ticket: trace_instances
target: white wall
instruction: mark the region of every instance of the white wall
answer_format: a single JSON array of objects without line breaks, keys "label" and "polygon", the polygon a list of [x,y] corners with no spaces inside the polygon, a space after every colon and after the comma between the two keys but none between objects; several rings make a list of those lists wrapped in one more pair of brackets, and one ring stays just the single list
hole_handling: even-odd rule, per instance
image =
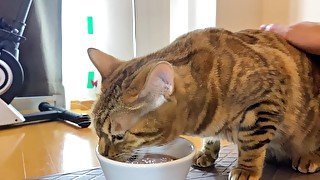
[{"label": "white wall", "polygon": [[296,4],[297,6],[296,0],[262,0],[262,11],[261,23],[276,23],[287,24],[291,21],[296,18],[298,12]]},{"label": "white wall", "polygon": [[170,43],[174,40],[179,36],[192,30],[216,26],[216,0],[171,0],[170,3]]},{"label": "white wall", "polygon": [[291,24],[296,23],[302,21],[312,21],[319,22],[320,20],[320,1],[318,0],[280,0],[282,1],[276,0],[263,0],[263,12],[262,23],[274,23]]},{"label": "white wall", "polygon": [[216,21],[217,27],[221,27],[232,31],[236,31],[244,29],[252,28],[257,29],[261,24],[268,23],[272,23],[291,24],[296,23],[302,21],[313,21],[320,22],[320,0],[217,0],[217,17]]},{"label": "white wall", "polygon": [[136,22],[136,40],[137,56],[142,56],[148,54],[157,50],[169,44],[170,40],[170,0],[135,0]]},{"label": "white wall", "polygon": [[301,16],[296,20],[300,21],[304,20],[311,21],[320,22],[320,1],[318,0],[299,0],[299,1]]},{"label": "white wall", "polygon": [[148,54],[164,47],[180,35],[196,29],[208,27],[214,27],[216,23],[216,0],[145,0],[135,0],[136,22],[136,36],[137,56],[142,56]]},{"label": "white wall", "polygon": [[197,29],[200,29],[210,27],[215,27],[216,25],[216,4],[217,4],[216,0],[189,0],[188,13],[189,22],[188,29],[190,31]]},{"label": "white wall", "polygon": [[189,7],[189,3],[185,3],[188,1],[186,0],[171,0],[170,3],[170,42],[171,42],[177,38],[179,36],[184,33],[188,32],[189,28],[189,21],[188,17]]},{"label": "white wall", "polygon": [[224,28],[232,31],[236,31],[244,29],[253,28],[257,28],[260,26],[262,13],[262,1],[260,0],[217,0],[217,17],[216,21],[217,27]]}]

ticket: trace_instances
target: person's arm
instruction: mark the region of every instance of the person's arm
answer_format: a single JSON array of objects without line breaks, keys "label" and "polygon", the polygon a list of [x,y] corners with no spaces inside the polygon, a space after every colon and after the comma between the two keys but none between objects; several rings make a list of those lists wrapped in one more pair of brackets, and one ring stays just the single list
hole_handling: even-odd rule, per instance
[{"label": "person's arm", "polygon": [[301,22],[290,26],[288,26],[277,24],[261,25],[260,29],[274,32],[278,34],[286,39],[293,45],[306,51],[307,52],[314,54],[320,55],[320,23],[310,22]]}]

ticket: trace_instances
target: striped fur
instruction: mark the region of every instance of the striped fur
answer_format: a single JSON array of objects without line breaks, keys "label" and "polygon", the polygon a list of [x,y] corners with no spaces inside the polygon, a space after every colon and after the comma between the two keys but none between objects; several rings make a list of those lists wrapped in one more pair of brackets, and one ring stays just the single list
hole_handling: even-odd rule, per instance
[{"label": "striped fur", "polygon": [[[102,92],[93,109],[92,115],[97,133],[100,139],[100,153],[112,157],[120,157],[119,155],[131,152],[135,148],[147,145],[161,144],[169,141],[182,134],[222,138],[232,141],[239,146],[239,156],[238,165],[230,174],[230,179],[259,179],[261,175],[265,156],[279,160],[292,161],[293,167],[304,173],[317,171],[320,166],[320,150],[319,95],[320,75],[318,62],[311,61],[308,55],[298,50],[279,37],[274,34],[257,30],[246,30],[234,33],[221,29],[209,28],[191,32],[180,37],[168,46],[152,54],[122,63],[112,70],[109,76],[104,78]],[[158,62],[168,62],[174,70],[174,79],[173,92],[164,98],[160,105],[155,108],[147,107],[156,100],[139,98],[139,94],[145,86],[146,80],[154,67]],[[198,155],[202,160],[195,164],[201,166],[212,165],[216,157],[213,152],[203,152],[211,157],[202,157]],[[130,124],[128,128],[114,127],[120,116],[125,123]],[[210,151],[217,150],[208,144],[205,149]],[[211,162],[200,162],[207,160]]]}]

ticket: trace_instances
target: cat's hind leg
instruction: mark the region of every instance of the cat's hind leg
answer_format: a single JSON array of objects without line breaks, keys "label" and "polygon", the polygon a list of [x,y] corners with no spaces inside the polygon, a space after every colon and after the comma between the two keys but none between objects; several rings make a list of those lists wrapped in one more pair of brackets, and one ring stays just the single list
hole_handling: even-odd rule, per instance
[{"label": "cat's hind leg", "polygon": [[[310,109],[307,115],[308,115],[306,121],[303,122],[308,122],[308,126],[311,128],[304,128],[304,130],[303,131],[307,134],[303,134],[305,138],[300,142],[304,143],[292,143],[297,146],[295,151],[291,152],[292,168],[302,173],[312,173],[316,172],[320,170],[320,141],[319,137],[320,133],[320,123],[319,125],[320,118],[318,109],[319,109],[318,105],[319,99],[315,103],[316,105],[310,103]],[[294,138],[292,141],[294,142]]]},{"label": "cat's hind leg", "polygon": [[261,177],[267,148],[269,143],[274,137],[279,123],[283,119],[279,112],[281,112],[278,104],[274,102],[270,101],[264,101],[253,105],[247,108],[245,113],[244,113],[237,131],[237,141],[239,156],[237,165],[231,171],[229,175],[229,180],[259,180]]},{"label": "cat's hind leg", "polygon": [[194,158],[194,165],[200,167],[208,167],[213,165],[215,161],[218,157],[219,152],[220,148],[220,141],[210,137],[205,137],[207,138],[203,138],[203,145],[202,149],[198,152]]},{"label": "cat's hind leg", "polygon": [[298,156],[292,158],[292,168],[302,173],[312,173],[316,172],[320,170],[320,149],[319,149],[314,152],[311,152],[307,154]]}]

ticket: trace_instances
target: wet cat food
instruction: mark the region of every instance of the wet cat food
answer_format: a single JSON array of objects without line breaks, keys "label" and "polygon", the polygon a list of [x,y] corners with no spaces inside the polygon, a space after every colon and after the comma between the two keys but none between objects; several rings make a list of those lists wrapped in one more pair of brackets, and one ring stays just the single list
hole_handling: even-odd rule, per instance
[{"label": "wet cat food", "polygon": [[129,159],[125,162],[127,163],[136,164],[150,164],[163,163],[171,161],[178,159],[176,158],[168,155],[160,154],[145,154],[143,157],[139,158],[133,156]]}]

